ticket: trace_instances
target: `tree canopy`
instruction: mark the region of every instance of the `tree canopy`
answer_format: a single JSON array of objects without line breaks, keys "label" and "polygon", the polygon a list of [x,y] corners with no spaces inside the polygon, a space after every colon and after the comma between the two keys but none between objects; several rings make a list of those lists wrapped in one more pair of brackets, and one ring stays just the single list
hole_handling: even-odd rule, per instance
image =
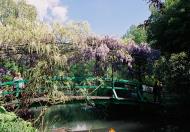
[{"label": "tree canopy", "polygon": [[132,25],[129,29],[126,34],[124,34],[122,38],[123,38],[124,41],[128,41],[132,40],[136,43],[138,44],[142,43],[146,43],[147,41],[147,34],[145,28],[143,27]]},{"label": "tree canopy", "polygon": [[161,51],[169,53],[178,53],[183,51],[188,52],[189,52],[189,45],[190,41],[189,37],[190,25],[190,16],[189,18],[190,10],[190,1],[188,0],[166,0],[164,5],[165,5],[161,12],[158,11],[153,13],[152,14],[149,19],[150,23],[148,27],[148,39],[150,43],[151,44],[157,48],[161,49]]}]

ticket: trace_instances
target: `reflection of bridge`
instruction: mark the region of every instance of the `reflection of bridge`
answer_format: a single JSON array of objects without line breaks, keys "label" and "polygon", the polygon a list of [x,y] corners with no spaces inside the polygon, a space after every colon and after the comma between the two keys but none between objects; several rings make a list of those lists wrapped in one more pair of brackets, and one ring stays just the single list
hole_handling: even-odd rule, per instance
[{"label": "reflection of bridge", "polygon": [[[70,90],[70,94],[69,95],[65,94],[64,96],[59,97],[51,98],[45,95],[37,97],[31,97],[31,92],[26,90],[28,89],[23,90],[19,88],[19,83],[25,83],[29,82],[27,80],[13,81],[1,83],[0,86],[2,90],[1,96],[8,97],[6,96],[11,96],[13,95],[19,99],[17,100],[14,99],[8,103],[4,104],[5,105],[18,104],[22,102],[22,97],[18,98],[20,94],[24,94],[28,97],[25,97],[25,104],[27,100],[27,103],[31,105],[35,105],[39,103],[42,104],[51,105],[63,103],[82,102],[88,102],[92,104],[96,104],[99,103],[104,104],[108,103],[121,104],[152,104],[152,94],[148,94],[142,90],[142,86],[138,81],[109,79],[108,78],[104,79],[102,79],[103,84],[95,78],[80,78],[72,77],[74,78],[64,77],[55,77],[47,79],[53,81],[67,82],[69,81],[74,82],[72,86],[67,86],[63,83],[62,87],[62,91],[66,91]],[[73,91],[77,89],[80,90],[84,89],[88,92],[84,95],[77,95],[76,91]],[[14,91],[4,89],[6,88],[4,87],[14,87],[12,86],[16,87]],[[89,82],[90,80],[91,84],[89,85],[85,85],[85,82]]]}]

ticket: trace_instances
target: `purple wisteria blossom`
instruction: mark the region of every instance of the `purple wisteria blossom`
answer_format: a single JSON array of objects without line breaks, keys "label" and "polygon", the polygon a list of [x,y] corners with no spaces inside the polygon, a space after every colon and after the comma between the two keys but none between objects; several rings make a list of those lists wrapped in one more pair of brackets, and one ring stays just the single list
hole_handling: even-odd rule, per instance
[{"label": "purple wisteria blossom", "polygon": [[128,68],[131,69],[134,62],[141,60],[142,61],[148,61],[152,62],[160,57],[160,52],[157,50],[151,49],[151,48],[147,43],[137,44],[133,41],[129,42],[128,44],[124,43],[123,43],[117,39],[115,39],[107,36],[103,38],[97,37],[89,37],[85,42],[86,47],[82,49],[80,53],[75,57],[75,59],[78,58],[81,60],[87,61],[90,60],[95,60],[98,62],[104,63],[106,66],[108,63],[112,64],[110,63],[117,62],[114,64],[127,64]]}]

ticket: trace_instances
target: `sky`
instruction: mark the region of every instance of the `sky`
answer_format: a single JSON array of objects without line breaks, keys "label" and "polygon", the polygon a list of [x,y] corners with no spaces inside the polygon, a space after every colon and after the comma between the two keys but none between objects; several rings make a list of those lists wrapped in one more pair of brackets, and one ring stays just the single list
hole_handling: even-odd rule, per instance
[{"label": "sky", "polygon": [[69,21],[75,21],[79,22],[86,21],[88,22],[92,31],[100,35],[106,35],[117,36],[119,37],[123,35],[132,24],[137,25],[144,22],[150,15],[150,11],[149,11],[147,2],[144,0],[27,0],[28,3],[33,5],[36,7],[38,14],[38,18],[43,21],[49,22],[56,21],[63,24]]}]

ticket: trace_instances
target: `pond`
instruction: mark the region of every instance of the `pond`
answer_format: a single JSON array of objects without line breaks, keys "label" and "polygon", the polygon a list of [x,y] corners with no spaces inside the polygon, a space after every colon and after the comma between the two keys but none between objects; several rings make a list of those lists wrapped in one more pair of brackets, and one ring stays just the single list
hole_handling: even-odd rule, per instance
[{"label": "pond", "polygon": [[60,105],[52,106],[48,108],[44,118],[44,122],[46,130],[47,132],[47,130],[55,132],[64,132],[65,128],[67,131],[80,132],[85,132],[89,131],[94,132],[107,132],[111,129],[113,128],[116,132],[181,132],[186,131],[188,132],[188,122],[186,122],[182,119],[183,120],[177,120],[172,117],[165,117],[155,116],[154,114],[150,114],[136,113],[137,111],[132,112],[127,111],[127,115],[125,110],[121,112],[119,107],[112,111],[113,112],[107,112],[111,110],[108,108],[103,108],[103,109],[90,106],[89,106],[85,104],[67,104],[65,105]]}]

